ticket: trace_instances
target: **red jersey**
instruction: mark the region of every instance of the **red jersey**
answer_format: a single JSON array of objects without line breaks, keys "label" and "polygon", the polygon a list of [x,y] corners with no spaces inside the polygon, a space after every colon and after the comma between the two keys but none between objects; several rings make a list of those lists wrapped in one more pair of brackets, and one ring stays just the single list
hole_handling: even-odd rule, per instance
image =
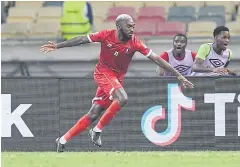
[{"label": "red jersey", "polygon": [[140,52],[142,54],[147,57],[151,54],[151,50],[144,45],[140,39],[139,39],[134,35],[132,35],[131,39],[125,42],[120,41],[117,36],[117,31],[115,30],[104,30],[99,32],[90,34],[89,33],[88,38],[90,42],[100,42],[101,44],[101,49],[99,61],[96,66],[97,69],[102,69],[102,68],[106,69],[106,68],[114,71],[120,73],[126,73],[133,56],[136,51]]}]

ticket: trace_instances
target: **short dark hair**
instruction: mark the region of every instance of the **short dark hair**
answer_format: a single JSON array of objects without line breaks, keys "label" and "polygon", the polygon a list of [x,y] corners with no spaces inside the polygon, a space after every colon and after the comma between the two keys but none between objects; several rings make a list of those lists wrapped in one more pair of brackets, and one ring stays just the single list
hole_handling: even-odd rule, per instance
[{"label": "short dark hair", "polygon": [[184,34],[176,34],[173,39],[173,40],[178,36],[184,37],[186,40],[187,43],[187,39],[188,40],[186,35]]},{"label": "short dark hair", "polygon": [[213,32],[213,35],[214,37],[218,35],[223,31],[228,31],[229,33],[229,29],[227,27],[223,26],[219,26],[215,28]]}]

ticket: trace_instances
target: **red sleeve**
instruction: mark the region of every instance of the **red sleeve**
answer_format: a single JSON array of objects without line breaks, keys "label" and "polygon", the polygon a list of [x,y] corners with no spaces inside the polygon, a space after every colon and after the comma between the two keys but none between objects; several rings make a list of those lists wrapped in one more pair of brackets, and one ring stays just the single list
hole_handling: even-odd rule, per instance
[{"label": "red sleeve", "polygon": [[167,62],[169,62],[169,60],[168,53],[166,52],[164,52],[159,56]]},{"label": "red sleeve", "polygon": [[90,42],[102,42],[108,34],[109,31],[107,30],[103,30],[101,31],[89,34],[87,36]]},{"label": "red sleeve", "polygon": [[196,52],[192,52],[192,56],[193,60],[195,60],[197,53]]},{"label": "red sleeve", "polygon": [[147,57],[151,55],[150,54],[152,53],[152,50],[150,49],[144,44],[143,43],[141,40],[135,37],[134,44],[135,49],[142,54]]}]

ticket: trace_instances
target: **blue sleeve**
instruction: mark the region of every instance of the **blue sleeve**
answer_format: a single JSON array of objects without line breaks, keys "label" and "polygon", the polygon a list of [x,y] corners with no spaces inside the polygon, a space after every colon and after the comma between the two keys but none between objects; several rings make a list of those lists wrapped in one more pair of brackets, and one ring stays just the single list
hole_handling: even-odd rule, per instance
[{"label": "blue sleeve", "polygon": [[87,11],[87,16],[89,19],[91,26],[93,23],[93,17],[91,4],[88,2],[87,3],[87,7],[88,13]]}]

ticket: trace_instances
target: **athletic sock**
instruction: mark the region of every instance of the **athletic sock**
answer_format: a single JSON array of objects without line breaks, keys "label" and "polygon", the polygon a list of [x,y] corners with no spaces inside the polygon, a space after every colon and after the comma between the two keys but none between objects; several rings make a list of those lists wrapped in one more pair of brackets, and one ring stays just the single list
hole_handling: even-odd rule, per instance
[{"label": "athletic sock", "polygon": [[79,120],[73,127],[60,138],[60,142],[61,144],[65,144],[67,142],[73,137],[77,135],[87,129],[88,126],[92,123],[90,119],[89,119],[87,114],[85,115],[80,119]]},{"label": "athletic sock", "polygon": [[116,114],[121,108],[121,107],[118,101],[113,101],[111,105],[107,108],[106,112],[103,114],[98,123],[94,128],[93,130],[96,132],[101,132],[104,126],[108,125],[112,119],[113,119]]}]

